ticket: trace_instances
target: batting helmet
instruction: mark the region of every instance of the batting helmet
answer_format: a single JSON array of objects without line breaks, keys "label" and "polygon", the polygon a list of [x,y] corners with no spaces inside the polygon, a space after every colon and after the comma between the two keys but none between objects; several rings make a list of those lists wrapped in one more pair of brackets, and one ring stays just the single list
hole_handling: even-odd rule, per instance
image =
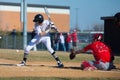
[{"label": "batting helmet", "polygon": [[102,40],[102,36],[103,38],[102,34],[95,34],[94,36],[94,40],[98,40],[98,41]]},{"label": "batting helmet", "polygon": [[33,22],[37,22],[42,23],[44,20],[44,18],[42,14],[39,14],[35,15]]}]

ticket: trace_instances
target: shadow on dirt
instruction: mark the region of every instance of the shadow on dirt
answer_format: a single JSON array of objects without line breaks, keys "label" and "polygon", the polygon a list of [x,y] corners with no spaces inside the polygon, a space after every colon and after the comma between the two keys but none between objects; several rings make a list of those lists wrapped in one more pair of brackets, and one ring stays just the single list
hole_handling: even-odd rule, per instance
[{"label": "shadow on dirt", "polygon": [[[43,65],[37,64],[28,64],[30,65],[26,65],[24,66],[31,67],[47,67],[56,68],[60,68],[56,66],[45,65],[41,64]],[[82,70],[82,68],[80,67],[73,67],[69,66],[71,67],[63,67],[59,69],[71,69]],[[5,63],[0,63],[0,66],[17,66],[17,64],[13,64]]]},{"label": "shadow on dirt", "polygon": [[80,67],[64,67],[64,69],[76,69],[79,70],[77,69],[82,70],[82,68]]},{"label": "shadow on dirt", "polygon": [[[78,70],[82,70],[82,68],[80,67],[75,67],[71,66],[67,67],[63,66],[65,67],[60,68],[57,66],[44,65],[42,64],[43,65],[39,64],[31,64],[27,65],[24,66],[28,67],[48,67],[53,68],[66,69],[71,69]],[[0,63],[0,66],[17,66],[17,64],[13,64],[5,63]],[[108,70],[109,71],[120,71],[120,68],[118,66],[116,69]]]},{"label": "shadow on dirt", "polygon": [[[71,67],[64,67],[60,69],[71,69],[82,70],[82,68],[80,67],[73,67],[69,66]],[[51,66],[51,67],[55,68],[59,68],[56,66]]]},{"label": "shadow on dirt", "polygon": [[9,64],[3,63],[1,64],[0,62],[0,66],[16,66],[16,64]]}]

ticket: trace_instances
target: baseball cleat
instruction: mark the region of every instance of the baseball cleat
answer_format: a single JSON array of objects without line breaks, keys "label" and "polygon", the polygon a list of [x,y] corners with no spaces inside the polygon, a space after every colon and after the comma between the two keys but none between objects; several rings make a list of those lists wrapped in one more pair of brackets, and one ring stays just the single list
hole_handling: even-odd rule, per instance
[{"label": "baseball cleat", "polygon": [[25,61],[23,61],[19,64],[16,65],[18,66],[25,66]]},{"label": "baseball cleat", "polygon": [[62,63],[58,63],[58,68],[63,68],[64,66]]}]

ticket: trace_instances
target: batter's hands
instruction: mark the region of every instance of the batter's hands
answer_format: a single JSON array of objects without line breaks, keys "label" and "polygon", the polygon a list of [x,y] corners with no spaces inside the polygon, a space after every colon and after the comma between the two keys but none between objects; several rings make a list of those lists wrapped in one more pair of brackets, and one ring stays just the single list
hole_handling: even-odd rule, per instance
[{"label": "batter's hands", "polygon": [[55,26],[53,22],[51,22],[51,30],[54,30],[55,32],[59,32],[59,31],[56,26]]},{"label": "batter's hands", "polygon": [[57,28],[53,27],[50,28],[52,29],[56,32],[59,32]]}]

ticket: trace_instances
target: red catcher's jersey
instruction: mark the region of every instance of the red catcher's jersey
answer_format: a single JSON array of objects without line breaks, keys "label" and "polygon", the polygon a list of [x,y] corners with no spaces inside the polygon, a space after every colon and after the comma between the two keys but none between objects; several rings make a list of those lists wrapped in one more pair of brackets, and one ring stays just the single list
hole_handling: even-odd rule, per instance
[{"label": "red catcher's jersey", "polygon": [[103,42],[97,41],[95,42],[94,42],[91,44],[90,44],[84,48],[84,51],[91,50],[93,51],[93,54],[96,61],[99,61],[100,60],[104,62],[110,62],[110,58],[111,54],[110,55],[110,50]]}]

